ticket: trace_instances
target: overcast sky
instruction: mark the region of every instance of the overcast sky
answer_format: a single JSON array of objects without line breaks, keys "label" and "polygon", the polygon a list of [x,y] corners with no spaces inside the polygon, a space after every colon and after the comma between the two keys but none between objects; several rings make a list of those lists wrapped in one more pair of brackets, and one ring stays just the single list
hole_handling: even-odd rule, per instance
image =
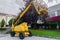
[{"label": "overcast sky", "polygon": [[[17,15],[20,11],[19,7],[20,8],[22,9],[26,7],[25,6],[26,3],[22,0],[0,0],[0,13],[4,13],[8,14]],[[47,0],[43,0],[46,2],[47,4]]]},{"label": "overcast sky", "polygon": [[20,8],[26,7],[24,5],[23,0],[18,1],[14,0],[0,0],[0,13],[4,13],[8,14],[17,15],[17,13],[21,12],[20,11],[19,7]]}]

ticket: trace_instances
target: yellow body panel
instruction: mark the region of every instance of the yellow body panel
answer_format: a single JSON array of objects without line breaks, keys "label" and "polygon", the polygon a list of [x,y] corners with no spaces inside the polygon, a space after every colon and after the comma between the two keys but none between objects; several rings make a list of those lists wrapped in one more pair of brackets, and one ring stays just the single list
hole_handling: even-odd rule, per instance
[{"label": "yellow body panel", "polygon": [[12,31],[14,31],[14,27],[15,28],[13,24],[12,23],[12,28],[11,26]]},{"label": "yellow body panel", "polygon": [[14,25],[12,25],[12,31],[15,31],[16,34],[20,34],[18,33],[23,32],[26,34],[24,35],[29,35],[28,28],[28,26],[26,22],[24,22],[19,25],[14,27]]},{"label": "yellow body panel", "polygon": [[20,32],[23,31],[21,32],[28,31],[28,27],[26,22],[23,22],[23,23],[17,26],[15,26],[14,31]]}]

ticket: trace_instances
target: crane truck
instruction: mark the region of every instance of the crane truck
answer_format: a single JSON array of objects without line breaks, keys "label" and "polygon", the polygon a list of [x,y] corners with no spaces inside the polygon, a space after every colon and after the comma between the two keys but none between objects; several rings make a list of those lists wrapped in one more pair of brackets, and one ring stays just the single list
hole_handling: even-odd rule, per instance
[{"label": "crane truck", "polygon": [[[33,0],[31,3],[30,1],[30,3],[19,15],[16,19],[15,21],[14,19],[14,21],[11,28],[11,32],[10,33],[11,37],[14,37],[16,33],[17,34],[18,34],[20,39],[24,39],[26,35],[27,36],[31,36],[30,37],[32,36],[32,32],[28,29],[28,24],[31,24],[32,22],[36,22],[38,17],[41,13],[34,4]],[[43,13],[46,14],[48,14],[46,12],[48,11],[44,10]],[[34,9],[34,13],[33,11]],[[32,11],[32,9],[33,9],[33,10]]]}]

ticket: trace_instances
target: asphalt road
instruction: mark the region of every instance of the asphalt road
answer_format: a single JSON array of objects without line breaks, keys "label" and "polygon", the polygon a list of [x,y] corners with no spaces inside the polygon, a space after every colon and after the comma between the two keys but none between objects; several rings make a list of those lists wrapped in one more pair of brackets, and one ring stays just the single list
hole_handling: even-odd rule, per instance
[{"label": "asphalt road", "polygon": [[[12,37],[11,38],[9,34],[0,34],[0,40],[20,40],[22,39],[18,39],[20,38],[18,36]],[[25,40],[60,40],[60,39],[55,39],[51,38],[39,37],[34,36],[30,37],[24,37],[26,38],[22,40]]]}]

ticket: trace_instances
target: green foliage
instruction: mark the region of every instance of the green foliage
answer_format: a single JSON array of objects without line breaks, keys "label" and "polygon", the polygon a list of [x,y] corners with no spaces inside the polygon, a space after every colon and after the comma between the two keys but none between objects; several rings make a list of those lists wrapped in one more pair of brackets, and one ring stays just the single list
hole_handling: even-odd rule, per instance
[{"label": "green foliage", "polygon": [[58,21],[51,21],[53,22],[48,22],[44,24],[51,25],[55,25],[55,27],[58,23]]},{"label": "green foliage", "polygon": [[3,18],[0,24],[2,28],[3,26],[4,28],[5,22],[5,20]]},{"label": "green foliage", "polygon": [[12,25],[13,19],[10,19],[8,23],[9,23],[10,27]]},{"label": "green foliage", "polygon": [[48,22],[48,24],[57,24],[57,21],[52,21],[54,22]]},{"label": "green foliage", "polygon": [[6,30],[6,28],[0,28],[0,31],[2,31]]},{"label": "green foliage", "polygon": [[1,24],[0,22],[0,26],[1,28]]}]

